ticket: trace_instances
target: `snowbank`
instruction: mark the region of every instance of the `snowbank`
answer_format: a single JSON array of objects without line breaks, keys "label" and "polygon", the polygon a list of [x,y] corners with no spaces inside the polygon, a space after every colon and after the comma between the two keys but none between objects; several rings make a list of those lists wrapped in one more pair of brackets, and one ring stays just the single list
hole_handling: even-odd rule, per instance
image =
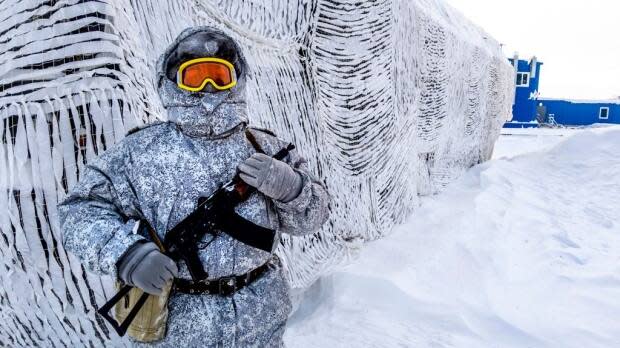
[{"label": "snowbank", "polygon": [[566,137],[580,131],[576,129],[557,129],[535,128],[513,129],[503,129],[501,139],[495,145],[493,154],[493,158],[509,157],[513,157],[517,155],[533,152],[538,152],[547,150],[566,139]]},{"label": "snowbank", "polygon": [[298,311],[291,320],[285,341],[291,347],[620,347],[620,217],[620,127],[577,133],[547,151],[494,160],[473,168],[442,195],[424,200],[414,217],[391,236],[368,246],[362,253],[358,262],[341,272],[320,280],[307,294]]}]

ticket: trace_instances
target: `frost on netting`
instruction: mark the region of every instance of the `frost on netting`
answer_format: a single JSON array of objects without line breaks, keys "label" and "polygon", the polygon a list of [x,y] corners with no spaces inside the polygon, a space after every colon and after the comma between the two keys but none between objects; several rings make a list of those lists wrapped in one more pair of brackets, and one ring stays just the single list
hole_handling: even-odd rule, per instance
[{"label": "frost on netting", "polygon": [[0,274],[0,346],[78,346],[125,345],[94,313],[93,308],[112,293],[111,280],[88,274],[74,257],[63,250],[55,205],[77,181],[85,163],[118,141],[135,126],[164,117],[154,84],[154,65],[159,54],[183,28],[195,25],[215,25],[241,41],[253,71],[248,85],[251,121],[295,142],[332,194],[331,219],[321,232],[306,238],[283,238],[280,250],[294,286],[302,288],[332,267],[348,259],[363,242],[381,237],[413,211],[418,196],[436,192],[467,168],[489,158],[503,122],[510,116],[514,76],[496,41],[439,0],[391,0],[354,3],[342,0],[223,0],[169,1],[7,0],[0,4],[0,264],[4,266]]}]

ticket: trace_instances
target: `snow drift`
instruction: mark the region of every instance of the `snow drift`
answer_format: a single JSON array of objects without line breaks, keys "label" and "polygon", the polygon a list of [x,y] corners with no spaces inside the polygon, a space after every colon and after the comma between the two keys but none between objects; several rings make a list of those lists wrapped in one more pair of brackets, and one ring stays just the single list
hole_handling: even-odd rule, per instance
[{"label": "snow drift", "polygon": [[322,279],[313,286],[291,321],[285,340],[292,347],[488,347],[617,347],[620,343],[620,222],[618,211],[620,190],[620,128],[581,132],[547,151],[497,159],[475,167],[437,197],[425,198],[414,216],[392,235],[365,248],[357,262],[344,271]]},{"label": "snow drift", "polygon": [[504,119],[510,118],[514,76],[496,41],[439,0],[387,0],[357,3],[346,0],[221,0],[179,1],[9,0],[0,2],[0,195],[0,263],[7,272],[0,272],[0,345],[45,346],[124,345],[92,311],[111,294],[111,281],[85,272],[75,258],[62,250],[55,205],[77,181],[85,163],[123,138],[128,129],[164,116],[154,85],[154,64],[159,54],[183,28],[195,25],[215,25],[241,41],[253,71],[249,81],[251,121],[295,142],[334,196],[330,221],[321,232],[304,239],[283,238],[280,250],[294,286],[303,287],[344,260],[364,242],[378,238],[410,214],[419,196],[437,191],[469,167],[488,159]]}]

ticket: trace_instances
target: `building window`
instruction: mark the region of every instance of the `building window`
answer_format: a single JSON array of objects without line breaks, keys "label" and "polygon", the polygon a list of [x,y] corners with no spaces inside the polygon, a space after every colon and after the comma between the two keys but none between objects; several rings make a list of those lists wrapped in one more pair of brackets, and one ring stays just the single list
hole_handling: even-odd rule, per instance
[{"label": "building window", "polygon": [[609,119],[609,107],[601,107],[599,113],[599,119],[601,119],[605,120]]},{"label": "building window", "polygon": [[519,87],[529,87],[529,80],[530,74],[525,72],[519,72],[521,73],[517,73],[517,77],[516,86]]}]

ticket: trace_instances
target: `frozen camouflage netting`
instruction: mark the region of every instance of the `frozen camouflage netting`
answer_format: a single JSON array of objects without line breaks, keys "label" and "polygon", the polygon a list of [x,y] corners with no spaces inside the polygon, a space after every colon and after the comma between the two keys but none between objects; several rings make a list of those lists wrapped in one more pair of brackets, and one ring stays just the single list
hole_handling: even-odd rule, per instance
[{"label": "frozen camouflage netting", "polygon": [[509,117],[513,96],[514,74],[495,40],[438,0],[389,0],[364,3],[339,0],[245,0],[177,1],[159,0],[82,1],[0,0],[0,235],[0,346],[121,346],[127,343],[110,331],[92,310],[112,293],[111,280],[87,273],[75,258],[61,248],[56,205],[74,185],[87,162],[119,140],[134,126],[164,117],[154,83],[156,58],[186,26],[215,25],[238,39],[245,48],[251,71],[247,88],[251,123],[273,129],[280,137],[293,141],[332,194],[331,219],[322,231],[308,238],[283,238],[280,252],[293,285],[300,288],[348,257],[364,242],[384,235],[414,209],[418,196],[435,192],[473,164],[488,159],[503,122]]}]

